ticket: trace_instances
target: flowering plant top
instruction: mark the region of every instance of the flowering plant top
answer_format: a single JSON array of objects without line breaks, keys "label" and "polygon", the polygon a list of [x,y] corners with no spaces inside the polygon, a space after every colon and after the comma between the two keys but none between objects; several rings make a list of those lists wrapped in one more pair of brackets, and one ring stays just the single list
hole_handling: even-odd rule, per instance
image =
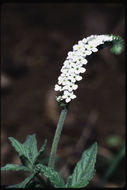
[{"label": "flowering plant top", "polygon": [[68,54],[66,60],[65,60],[61,69],[61,73],[59,77],[58,78],[58,82],[55,86],[55,88],[54,90],[59,92],[60,93],[59,96],[56,97],[56,100],[62,105],[68,104],[71,100],[76,98],[76,96],[74,93],[74,92],[78,87],[77,82],[81,80],[82,80],[82,78],[81,74],[86,72],[86,71],[85,67],[88,62],[87,58],[93,53],[97,52],[100,49],[104,47],[107,47],[107,45],[112,45],[111,49],[110,49],[112,53],[119,54],[120,54],[123,48],[123,41],[121,37],[113,35],[92,35],[90,36],[81,40],[77,42],[79,43],[73,46],[73,50],[68,52]]}]

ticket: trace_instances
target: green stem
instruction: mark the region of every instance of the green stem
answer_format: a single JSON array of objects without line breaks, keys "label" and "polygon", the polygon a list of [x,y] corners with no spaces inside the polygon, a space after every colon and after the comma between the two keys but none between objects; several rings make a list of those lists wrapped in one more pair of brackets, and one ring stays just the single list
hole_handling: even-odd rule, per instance
[{"label": "green stem", "polygon": [[61,111],[61,112],[57,126],[55,134],[53,141],[53,142],[50,155],[48,166],[52,168],[54,168],[55,158],[56,152],[60,137],[61,133],[65,118],[66,118],[67,112],[68,111],[66,105]]},{"label": "green stem", "polygon": [[99,186],[102,186],[100,187],[104,186],[104,185],[112,174],[115,169],[123,157],[124,157],[125,153],[125,143],[122,148],[119,152],[117,156],[115,157],[111,163],[111,164],[108,169],[101,182]]}]

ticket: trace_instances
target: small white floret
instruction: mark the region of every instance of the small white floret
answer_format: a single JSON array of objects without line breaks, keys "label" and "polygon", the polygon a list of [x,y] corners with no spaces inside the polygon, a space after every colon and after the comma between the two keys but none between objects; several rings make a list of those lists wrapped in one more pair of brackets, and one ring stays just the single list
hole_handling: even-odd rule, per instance
[{"label": "small white floret", "polygon": [[56,84],[54,90],[56,91],[60,91],[61,90],[61,86],[60,86]]},{"label": "small white floret", "polygon": [[73,99],[76,98],[76,94],[75,96],[73,93],[74,92],[64,91],[64,93],[62,97],[64,100],[65,98],[66,103],[70,102],[72,98]]}]

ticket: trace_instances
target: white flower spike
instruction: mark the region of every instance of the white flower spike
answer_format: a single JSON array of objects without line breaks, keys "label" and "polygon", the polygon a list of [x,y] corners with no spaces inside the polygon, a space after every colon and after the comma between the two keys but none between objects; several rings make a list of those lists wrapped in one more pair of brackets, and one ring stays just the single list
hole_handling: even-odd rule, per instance
[{"label": "white flower spike", "polygon": [[[93,53],[98,51],[98,46],[103,45],[104,45],[105,41],[111,44],[111,41],[113,46],[112,45],[111,52],[112,52],[116,54],[120,54],[123,48],[123,40],[119,36],[109,35],[92,35],[79,41],[78,44],[74,45],[73,47],[73,51],[69,51],[66,60],[65,60],[61,69],[61,74],[58,78],[58,84],[55,85],[55,91],[59,91],[60,93],[60,95],[55,99],[59,102],[65,104],[69,103],[72,99],[76,98],[76,96],[74,93],[74,89],[75,91],[78,87],[77,82],[81,80],[82,80],[82,76],[80,74],[84,73],[87,70],[84,68],[88,61],[87,62],[87,57],[91,55]],[[119,45],[119,50],[118,48]],[[114,41],[114,45],[113,43]]]}]

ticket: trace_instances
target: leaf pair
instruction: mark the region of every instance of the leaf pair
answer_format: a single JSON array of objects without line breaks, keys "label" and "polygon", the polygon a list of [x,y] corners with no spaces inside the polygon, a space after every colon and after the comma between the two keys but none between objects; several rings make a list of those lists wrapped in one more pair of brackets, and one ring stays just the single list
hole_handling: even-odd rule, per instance
[{"label": "leaf pair", "polygon": [[72,175],[68,178],[67,184],[65,186],[65,183],[63,179],[59,174],[58,172],[48,167],[41,164],[37,164],[39,165],[37,166],[41,171],[49,180],[54,186],[56,188],[79,188],[86,187],[91,179],[93,178],[95,174],[95,170],[94,168],[96,160],[97,150],[97,143],[94,143],[90,148],[83,152],[81,160],[77,163],[77,164]]},{"label": "leaf pair", "polygon": [[10,142],[11,140],[12,145],[18,153],[21,161],[23,165],[19,166],[21,165],[12,164],[8,164],[1,168],[1,171],[6,171],[10,170],[19,171],[26,171],[31,173],[31,175],[22,182],[19,184],[14,185],[12,186],[8,186],[8,188],[15,187],[20,187],[24,188],[28,186],[33,179],[34,179],[37,174],[38,176],[38,171],[36,171],[36,164],[39,163],[39,159],[42,155],[44,151],[46,146],[47,140],[45,140],[45,141],[38,153],[37,144],[36,138],[34,133],[33,135],[26,136],[26,141],[22,144],[18,141],[12,137],[9,137]]}]

